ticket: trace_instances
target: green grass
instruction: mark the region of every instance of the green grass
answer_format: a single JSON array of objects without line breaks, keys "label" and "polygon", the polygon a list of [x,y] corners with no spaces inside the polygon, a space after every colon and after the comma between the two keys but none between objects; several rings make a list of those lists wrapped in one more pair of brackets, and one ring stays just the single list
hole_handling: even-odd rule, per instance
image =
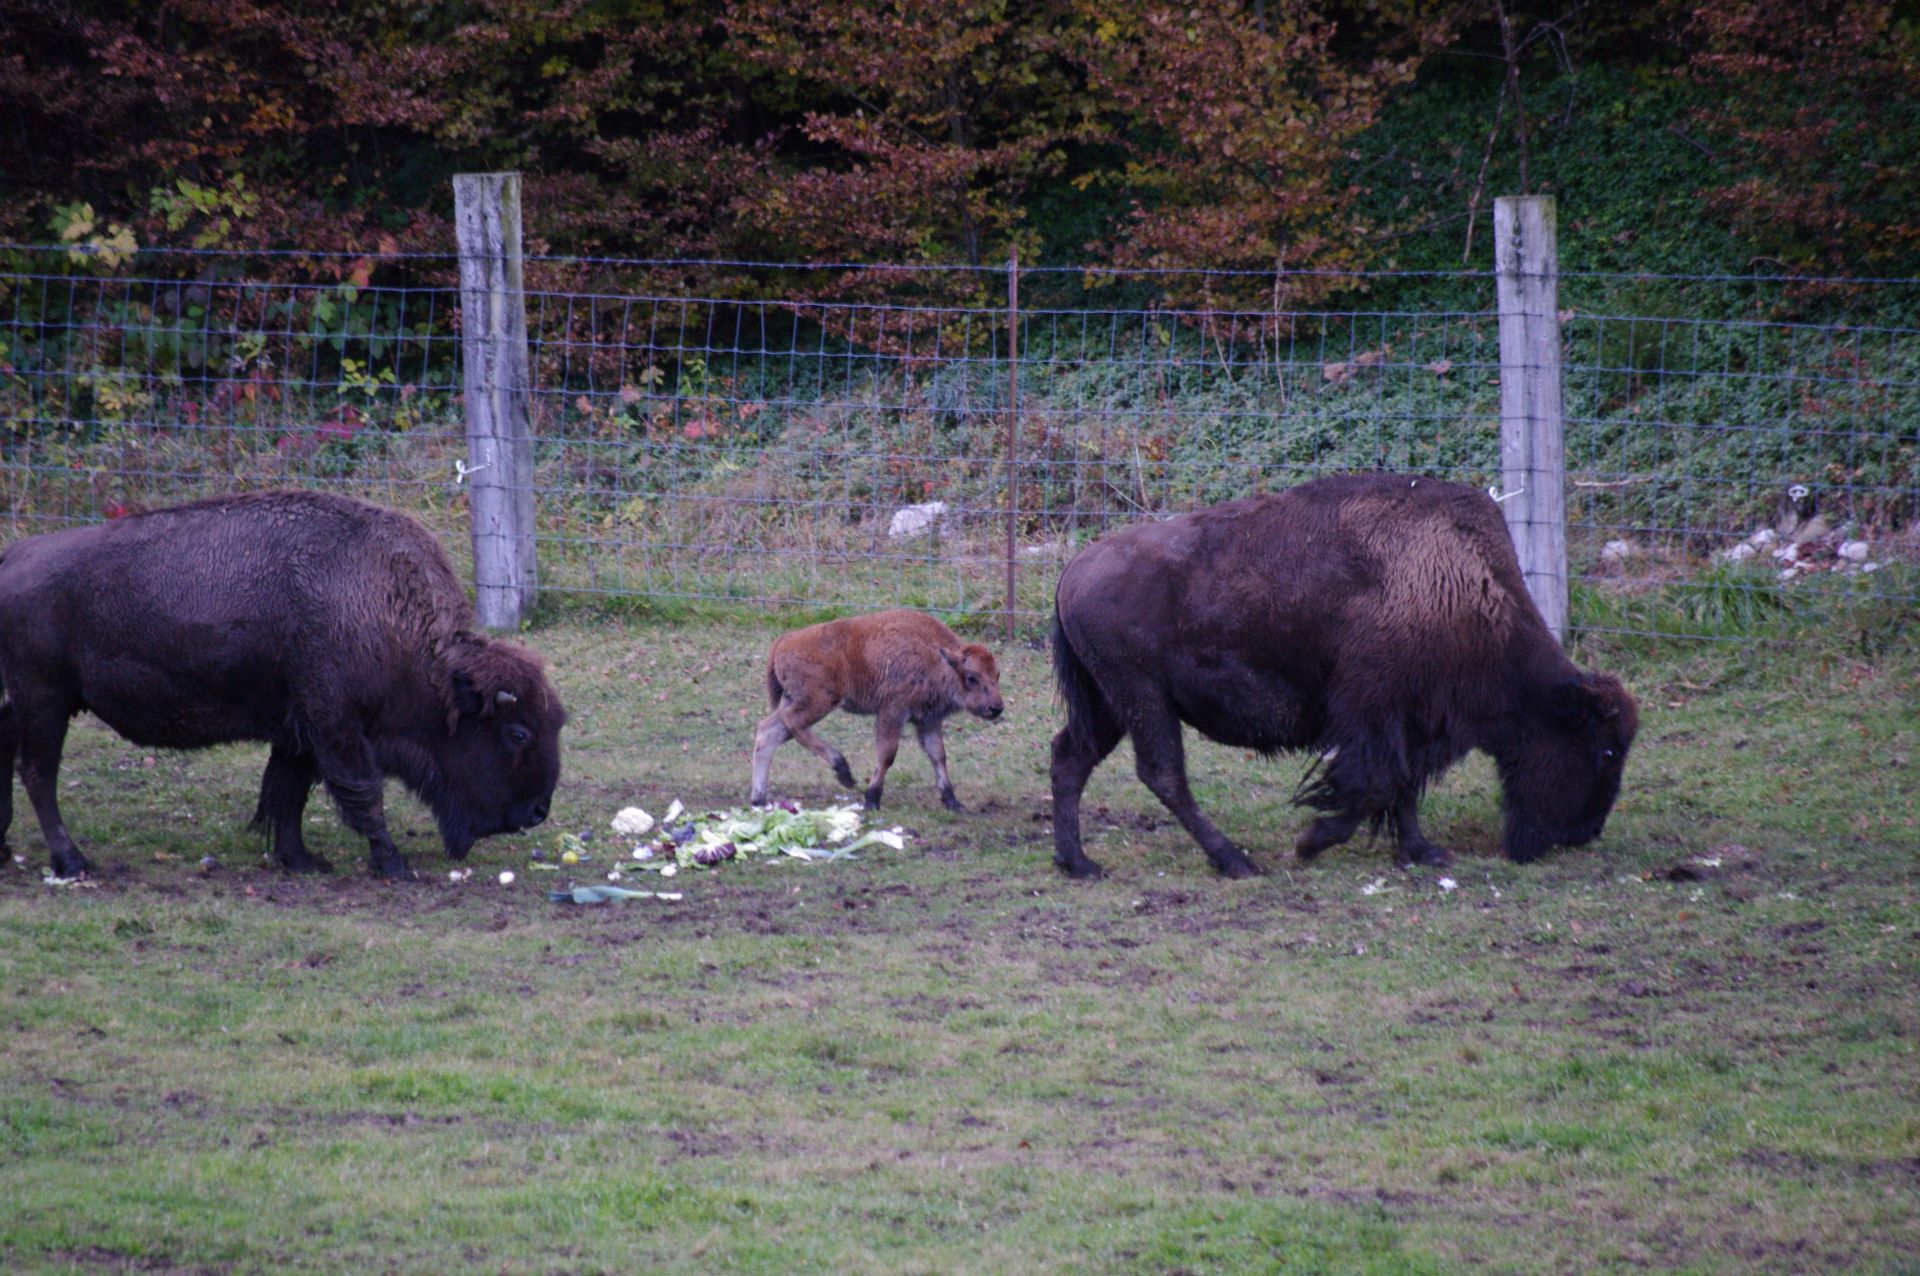
[{"label": "green grass", "polygon": [[[1920,672],[1909,652],[1867,660],[1846,649],[1601,651],[1641,698],[1645,725],[1603,841],[1523,868],[1497,859],[1498,807],[1490,767],[1472,761],[1437,785],[1425,808],[1430,833],[1458,852],[1450,893],[1432,872],[1396,872],[1384,846],[1340,848],[1305,870],[1281,854],[1304,817],[1284,804],[1300,766],[1200,744],[1191,753],[1200,801],[1272,870],[1253,883],[1224,882],[1132,776],[1124,746],[1086,795],[1088,845],[1110,879],[1069,884],[1050,869],[1044,744],[1056,723],[1043,650],[1003,649],[1007,720],[955,726],[951,770],[970,815],[939,808],[924,759],[905,750],[889,781],[887,817],[916,831],[909,848],[836,865],[743,865],[681,878],[683,902],[578,908],[549,904],[526,837],[482,842],[471,882],[450,883],[423,811],[396,798],[393,818],[425,880],[381,886],[332,814],[316,808],[311,840],[343,867],[333,879],[295,882],[266,867],[245,824],[262,758],[255,748],[151,756],[82,723],[61,782],[71,826],[98,860],[125,867],[88,892],[42,887],[45,847],[23,808],[11,836],[30,867],[0,870],[0,1257],[7,1271],[402,1271],[1295,1272],[1902,1270],[1920,1241],[1916,878]],[[602,835],[619,806],[741,801],[768,628],[690,620],[672,627],[569,616],[533,634],[569,698],[566,775],[549,828]],[[775,790],[813,803],[837,796],[824,765],[790,745],[774,761]],[[822,729],[864,767],[866,723],[835,715]]]}]

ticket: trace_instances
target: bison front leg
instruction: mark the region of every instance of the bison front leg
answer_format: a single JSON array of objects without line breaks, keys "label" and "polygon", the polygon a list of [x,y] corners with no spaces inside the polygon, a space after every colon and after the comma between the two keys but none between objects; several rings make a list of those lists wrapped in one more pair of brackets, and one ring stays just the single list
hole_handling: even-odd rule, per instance
[{"label": "bison front leg", "polygon": [[864,794],[864,804],[869,809],[880,808],[886,774],[896,759],[902,729],[905,724],[904,714],[883,710],[876,716],[875,735],[875,770]]},{"label": "bison front leg", "polygon": [[1418,865],[1434,867],[1443,867],[1451,863],[1452,857],[1445,849],[1429,841],[1424,835],[1420,827],[1417,814],[1418,795],[1410,792],[1401,795],[1395,802],[1392,816],[1397,838],[1397,865],[1402,868]]},{"label": "bison front leg", "polygon": [[1262,871],[1201,812],[1191,794],[1185,767],[1180,723],[1170,708],[1135,721],[1131,730],[1139,779],[1163,802],[1206,853],[1216,870],[1229,878],[1244,878],[1258,875]]},{"label": "bison front leg", "polygon": [[937,720],[929,723],[916,723],[917,740],[931,763],[940,797],[944,806],[953,811],[965,811],[966,807],[957,797],[950,780],[948,772],[942,722]]},{"label": "bison front leg", "polygon": [[316,756],[317,769],[345,824],[369,841],[371,869],[376,876],[394,880],[412,880],[416,875],[392,841],[384,815],[385,775],[377,763],[371,743],[357,730],[335,736]]},{"label": "bison front leg", "polygon": [[276,859],[283,869],[296,873],[327,873],[332,866],[322,857],[313,854],[305,847],[302,820],[312,788],[318,777],[318,769],[311,755],[301,754],[276,745],[272,748],[262,780],[260,794],[253,823],[268,830]]},{"label": "bison front leg", "polygon": [[[8,755],[16,749],[20,779],[35,813],[50,853],[52,871],[57,877],[70,878],[91,874],[94,866],[78,848],[65,826],[57,802],[58,773],[70,714],[60,705],[37,705],[30,711],[24,702],[10,700],[0,711],[0,740],[4,738]],[[9,790],[7,811],[10,818],[11,780],[9,776],[0,778]]]}]

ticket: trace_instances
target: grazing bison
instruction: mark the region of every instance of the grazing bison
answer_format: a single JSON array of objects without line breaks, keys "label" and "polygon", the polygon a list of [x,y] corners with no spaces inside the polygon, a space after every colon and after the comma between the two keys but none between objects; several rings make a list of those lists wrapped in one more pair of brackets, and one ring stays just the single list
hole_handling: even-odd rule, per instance
[{"label": "grazing bison", "polygon": [[885,777],[896,756],[903,724],[914,722],[920,744],[931,762],[942,802],[950,809],[963,810],[948,777],[943,730],[944,718],[961,709],[992,721],[1003,712],[996,659],[983,645],[965,644],[938,619],[912,610],[893,610],[828,622],[785,633],[772,645],[766,681],[773,712],[757,726],[750,803],[767,803],[770,762],[774,751],[790,737],[829,763],[843,786],[856,786],[845,755],[813,732],[811,726],[837,707],[875,718],[876,768],[864,795],[867,807],[879,807]]},{"label": "grazing bison", "polygon": [[1576,669],[1549,632],[1526,591],[1510,537],[1495,503],[1476,489],[1424,478],[1371,475],[1333,478],[1121,530],[1075,556],[1058,581],[1053,636],[1054,668],[1069,720],[1053,740],[1051,773],[1056,864],[1076,878],[1100,875],[1080,841],[1079,800],[1088,776],[1124,736],[1131,736],[1138,774],[1228,877],[1260,870],[1198,810],[1187,784],[1181,723],[1221,743],[1264,751],[1313,748],[1321,752],[1293,800],[1325,812],[1297,840],[1303,860],[1347,839],[1363,821],[1393,828],[1400,863],[1444,864],[1448,855],[1422,836],[1415,809],[1424,785],[1471,749],[1494,758],[1504,790],[1506,855],[1529,861],[1554,844],[1584,844],[1599,835],[1615,798],[1637,722],[1635,702],[1615,678]]},{"label": "grazing bison", "polygon": [[[448,855],[461,859],[478,837],[535,826],[545,818],[559,772],[559,733],[566,715],[538,660],[523,648],[473,633],[471,608],[440,544],[412,518],[361,501],[313,492],[277,491],[213,499],[20,540],[0,556],[0,778],[15,761],[60,875],[75,876],[91,868],[65,828],[57,803],[57,772],[70,718],[86,709],[137,745],[186,749],[239,740],[263,740],[271,746],[254,820],[268,828],[278,862],[297,873],[329,867],[303,845],[301,816],[315,780],[323,781],[347,824],[370,841],[372,869],[387,878],[411,875],[388,832],[382,805],[385,778],[398,776],[433,809]],[[0,779],[0,843],[13,815],[11,783]]]}]

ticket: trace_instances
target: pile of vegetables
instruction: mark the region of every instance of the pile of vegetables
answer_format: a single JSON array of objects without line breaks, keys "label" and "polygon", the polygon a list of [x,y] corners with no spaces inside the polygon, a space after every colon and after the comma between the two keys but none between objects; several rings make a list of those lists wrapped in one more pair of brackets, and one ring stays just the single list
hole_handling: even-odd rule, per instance
[{"label": "pile of vegetables", "polygon": [[[670,878],[683,869],[710,869],[730,861],[759,857],[773,863],[788,859],[814,863],[857,859],[857,853],[875,845],[903,850],[906,836],[899,827],[861,831],[862,809],[853,803],[809,810],[793,803],[692,815],[676,799],[658,820],[637,806],[622,809],[610,824],[619,849],[606,877],[615,883],[631,872],[647,872]],[[575,866],[593,859],[586,841],[575,833],[563,833],[558,836],[557,863],[536,850],[532,867],[550,870]],[[575,887],[569,892],[552,892],[557,899],[587,890],[624,898],[652,894],[613,887]]]}]

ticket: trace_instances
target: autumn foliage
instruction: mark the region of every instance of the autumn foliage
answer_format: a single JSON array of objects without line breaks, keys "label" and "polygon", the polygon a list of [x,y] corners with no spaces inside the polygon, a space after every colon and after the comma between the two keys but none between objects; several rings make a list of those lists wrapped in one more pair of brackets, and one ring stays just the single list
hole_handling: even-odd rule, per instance
[{"label": "autumn foliage", "polygon": [[505,167],[526,173],[530,247],[560,255],[996,265],[1017,247],[1024,259],[1251,272],[1192,284],[1195,301],[1308,300],[1388,256],[1392,231],[1357,212],[1367,175],[1355,149],[1397,92],[1476,53],[1464,46],[1499,20],[1511,30],[1556,33],[1601,23],[1613,35],[1575,48],[1577,57],[1650,59],[1700,87],[1693,129],[1707,139],[1720,180],[1693,197],[1752,242],[1756,256],[1800,270],[1849,268],[1920,249],[1911,127],[1920,81],[1914,25],[1891,0],[1526,5],[1508,0],[1261,0],[1172,3],[1167,0],[459,0],[441,5],[342,0],[286,5],[240,0],[0,0],[0,234],[12,240],[323,251],[448,251],[449,176]]}]

